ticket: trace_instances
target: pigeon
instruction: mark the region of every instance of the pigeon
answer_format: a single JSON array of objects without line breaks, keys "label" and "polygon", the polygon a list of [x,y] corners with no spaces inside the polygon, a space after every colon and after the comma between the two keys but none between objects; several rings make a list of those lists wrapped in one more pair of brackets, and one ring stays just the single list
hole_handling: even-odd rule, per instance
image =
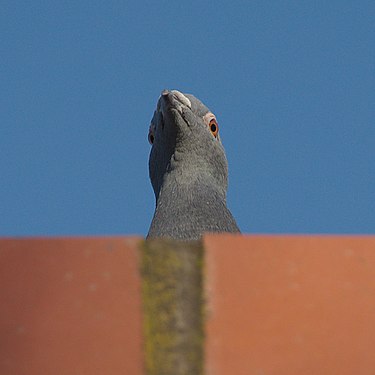
[{"label": "pigeon", "polygon": [[176,90],[164,90],[161,94],[149,128],[148,140],[152,146],[149,159],[149,174],[156,200],[156,207],[147,238],[165,237],[177,240],[199,240],[204,232],[223,232],[240,233],[239,229],[234,218],[226,205],[226,198],[228,174],[228,165],[224,149],[220,139],[218,122],[214,114],[199,100],[191,94],[184,94]]}]

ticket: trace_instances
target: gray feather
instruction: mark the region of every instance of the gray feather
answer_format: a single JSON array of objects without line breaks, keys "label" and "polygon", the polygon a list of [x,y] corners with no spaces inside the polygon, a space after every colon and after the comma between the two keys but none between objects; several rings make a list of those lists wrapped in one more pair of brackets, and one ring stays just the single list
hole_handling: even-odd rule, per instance
[{"label": "gray feather", "polygon": [[181,240],[198,240],[204,232],[240,232],[236,222],[226,205],[226,197],[228,173],[227,159],[219,135],[215,137],[212,133],[204,117],[212,115],[209,109],[194,96],[187,94],[183,94],[175,90],[170,91],[164,90],[158,101],[157,107],[151,122],[150,131],[153,142],[149,160],[149,172],[156,199],[156,208],[147,238],[168,237]]}]

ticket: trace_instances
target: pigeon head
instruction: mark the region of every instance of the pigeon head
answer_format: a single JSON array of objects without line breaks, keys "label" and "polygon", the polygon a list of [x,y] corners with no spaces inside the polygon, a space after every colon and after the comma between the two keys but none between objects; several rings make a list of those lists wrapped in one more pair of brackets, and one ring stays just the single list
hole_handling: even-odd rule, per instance
[{"label": "pigeon head", "polygon": [[148,137],[152,146],[149,161],[149,172],[156,198],[156,207],[147,238],[168,237],[180,240],[198,240],[204,232],[225,232],[238,233],[239,229],[233,217],[226,204],[226,195],[228,170],[226,156],[219,135],[219,126],[215,116],[204,104],[192,95],[182,93],[176,90],[164,90],[159,99],[151,123]]},{"label": "pigeon head", "polygon": [[203,103],[192,95],[182,93],[176,90],[164,90],[161,94],[150,125],[148,139],[152,146],[149,161],[149,173],[157,201],[163,184],[169,174],[173,174],[175,183],[186,186],[197,181],[204,181],[215,188],[219,194],[225,198],[227,186],[228,167],[224,149],[219,136],[219,126],[215,116]]}]

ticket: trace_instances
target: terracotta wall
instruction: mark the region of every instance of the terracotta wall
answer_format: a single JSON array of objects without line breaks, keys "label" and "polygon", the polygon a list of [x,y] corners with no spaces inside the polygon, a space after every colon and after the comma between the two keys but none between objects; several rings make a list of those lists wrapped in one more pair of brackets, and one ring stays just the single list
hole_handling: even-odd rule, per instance
[{"label": "terracotta wall", "polygon": [[251,236],[207,235],[201,244],[165,242],[158,241],[146,244],[141,238],[123,237],[0,239],[0,374],[19,375],[59,374],[63,375],[128,374],[193,374],[225,375],[370,374],[375,374],[375,237],[355,236]]},{"label": "terracotta wall", "polygon": [[55,238],[51,239],[0,239],[0,299],[1,303],[0,316],[0,374],[18,375],[119,374],[141,374],[143,359],[141,349],[141,308],[138,240],[131,238]]}]

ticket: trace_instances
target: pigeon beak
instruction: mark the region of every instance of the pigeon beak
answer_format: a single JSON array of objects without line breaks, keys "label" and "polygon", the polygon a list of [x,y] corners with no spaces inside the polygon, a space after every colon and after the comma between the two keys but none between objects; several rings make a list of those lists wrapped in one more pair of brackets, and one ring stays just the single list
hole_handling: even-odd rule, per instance
[{"label": "pigeon beak", "polygon": [[[169,123],[175,127],[179,129],[183,129],[187,125],[189,128],[191,125],[188,116],[191,112],[191,102],[185,95],[180,92],[176,90],[163,90],[158,101],[157,106],[157,110],[156,112],[160,114],[163,122],[163,125]],[[183,122],[180,121],[182,118]]]},{"label": "pigeon beak", "polygon": [[189,99],[184,95],[180,92],[176,90],[163,90],[160,97],[158,104],[158,107],[160,107],[160,99],[165,100],[173,107],[177,109],[180,113],[182,106],[188,107],[190,110],[191,108],[191,103]]}]

